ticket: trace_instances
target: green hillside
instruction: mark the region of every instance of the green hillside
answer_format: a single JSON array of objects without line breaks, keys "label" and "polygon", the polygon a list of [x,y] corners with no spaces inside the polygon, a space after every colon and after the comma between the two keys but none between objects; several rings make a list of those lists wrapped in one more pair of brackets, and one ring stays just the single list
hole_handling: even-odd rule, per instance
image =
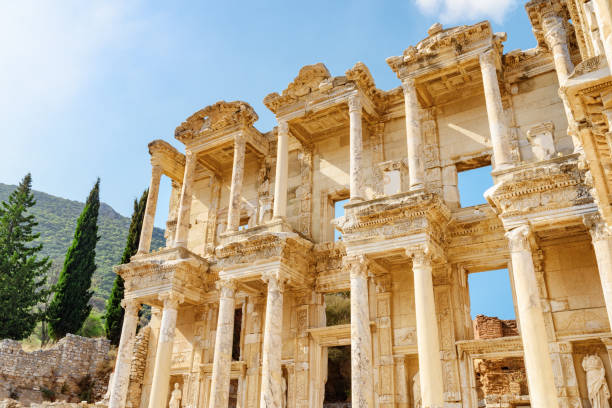
[{"label": "green hillside", "polygon": [[[58,197],[37,191],[33,191],[36,203],[32,210],[39,224],[35,230],[41,233],[40,240],[44,245],[42,253],[54,260],[54,272],[63,265],[65,254],[72,240],[77,219],[84,207],[83,203]],[[96,248],[96,261],[97,269],[93,279],[93,286],[95,293],[92,299],[92,303],[96,309],[100,310],[104,309],[106,299],[110,293],[115,275],[111,268],[120,262],[125,244],[130,223],[130,218],[120,215],[107,204],[101,203],[99,212],[98,227],[98,233],[101,237]],[[155,227],[153,234],[151,247],[156,249],[165,245],[164,231]],[[5,201],[16,186],[0,183],[0,202]]]}]

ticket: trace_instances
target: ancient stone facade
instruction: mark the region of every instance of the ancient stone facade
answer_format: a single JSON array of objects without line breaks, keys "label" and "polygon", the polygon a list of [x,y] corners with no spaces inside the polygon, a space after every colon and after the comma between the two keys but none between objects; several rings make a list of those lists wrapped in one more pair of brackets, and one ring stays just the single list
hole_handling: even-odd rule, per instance
[{"label": "ancient stone facade", "polygon": [[[125,280],[126,314],[109,406],[167,407],[172,389],[185,407],[322,407],[329,347],[351,345],[352,407],[478,407],[484,399],[486,406],[586,407],[595,386],[603,400],[611,377],[612,243],[610,236],[612,164],[610,122],[612,115],[612,20],[609,0],[532,0],[525,6],[539,44],[535,49],[504,52],[505,33],[494,33],[488,22],[450,28],[433,25],[423,40],[386,61],[399,80],[397,89],[378,90],[366,65],[358,62],[342,76],[332,76],[323,63],[305,66],[284,90],[266,95],[263,103],[276,115],[278,126],[264,133],[253,126],[258,114],[246,102],[218,102],[190,115],[174,134],[185,147],[185,155],[160,139],[150,143],[152,178],[138,255],[115,269]],[[505,337],[476,336],[470,316],[468,274],[504,268],[510,271],[518,330]],[[461,172],[492,164],[491,181],[484,204],[462,209],[457,177]],[[149,245],[161,177],[166,175],[172,183],[166,248],[150,252]],[[324,293],[350,292],[351,324],[326,325]],[[147,346],[134,338],[139,305],[153,306]],[[334,203],[348,198],[342,217],[334,214]],[[334,229],[342,233],[342,241],[334,241]]]}]

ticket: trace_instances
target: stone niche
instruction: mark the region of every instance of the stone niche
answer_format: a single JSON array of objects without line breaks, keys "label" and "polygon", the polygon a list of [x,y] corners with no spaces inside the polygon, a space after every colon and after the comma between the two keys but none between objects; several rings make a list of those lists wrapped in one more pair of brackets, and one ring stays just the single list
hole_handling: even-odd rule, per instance
[{"label": "stone niche", "polygon": [[520,357],[508,357],[497,359],[474,359],[474,368],[478,390],[479,407],[483,401],[485,407],[499,407],[510,408],[515,406],[528,400],[528,389],[526,373],[523,359]]}]

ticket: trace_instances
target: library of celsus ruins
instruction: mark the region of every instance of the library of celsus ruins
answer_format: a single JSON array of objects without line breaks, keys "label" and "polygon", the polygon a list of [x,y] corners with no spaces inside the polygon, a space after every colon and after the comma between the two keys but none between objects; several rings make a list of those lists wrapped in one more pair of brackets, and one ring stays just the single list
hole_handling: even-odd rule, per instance
[{"label": "library of celsus ruins", "polygon": [[[272,408],[368,407],[475,408],[480,407],[609,408],[612,385],[612,84],[612,6],[609,0],[532,0],[525,5],[538,46],[527,50],[504,50],[506,33],[494,33],[489,22],[449,28],[435,23],[420,41],[386,60],[397,80],[396,89],[379,90],[366,65],[358,62],[341,76],[332,76],[322,62],[302,67],[292,82],[265,96],[263,103],[276,116],[277,126],[265,132],[254,127],[259,115],[247,102],[217,102],[194,113],[176,128],[175,138],[184,145],[184,154],[160,139],[150,143],[152,176],[138,254],[115,269],[125,280],[125,317],[109,401],[109,407]],[[469,275],[507,268],[516,322],[482,316],[471,318]],[[330,404],[326,398],[330,350],[350,346],[350,382],[347,401]],[[480,206],[462,206],[458,180],[464,172],[488,166],[491,170]],[[160,181],[172,183],[165,248],[150,249]],[[350,302],[350,319],[340,324],[325,317],[331,293]],[[140,306],[151,305],[153,315],[147,330],[136,331]]]}]

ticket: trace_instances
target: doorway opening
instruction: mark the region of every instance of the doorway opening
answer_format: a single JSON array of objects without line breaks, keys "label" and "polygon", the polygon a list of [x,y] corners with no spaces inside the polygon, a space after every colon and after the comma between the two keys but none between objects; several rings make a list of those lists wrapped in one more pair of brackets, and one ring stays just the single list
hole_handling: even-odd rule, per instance
[{"label": "doorway opening", "polygon": [[332,347],[328,347],[328,366],[327,381],[325,385],[324,407],[350,407],[351,391],[351,353],[350,346],[336,346]]}]

